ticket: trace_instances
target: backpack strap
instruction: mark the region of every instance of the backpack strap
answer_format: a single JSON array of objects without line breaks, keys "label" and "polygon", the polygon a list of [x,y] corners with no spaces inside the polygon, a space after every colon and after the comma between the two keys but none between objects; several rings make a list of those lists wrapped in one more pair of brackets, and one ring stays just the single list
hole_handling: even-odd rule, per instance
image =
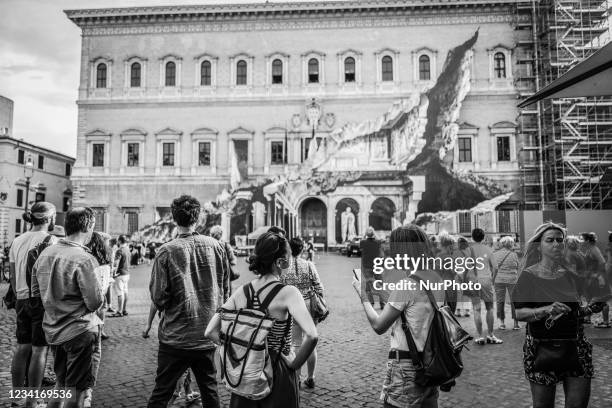
[{"label": "backpack strap", "polygon": [[411,332],[405,315],[405,311],[403,309],[400,314],[402,322],[401,326],[405,336],[411,357],[412,362],[416,370],[422,368],[423,364],[420,356],[419,355],[417,347]]},{"label": "backpack strap", "polygon": [[[34,263],[32,265],[28,265],[26,260],[26,281],[29,291],[29,298],[32,298],[32,289],[31,285],[33,268],[41,252],[49,246],[50,242],[53,237],[52,235],[48,234],[43,241],[35,246],[32,250],[28,251],[28,259],[30,254],[30,251],[35,250],[36,252],[36,259],[32,259]],[[30,270],[27,269],[28,266],[32,266]]]},{"label": "backpack strap", "polygon": [[270,282],[270,283],[261,288],[258,292],[258,294],[264,289],[274,283],[276,283],[276,287],[275,285],[269,292],[264,299],[260,304],[260,310],[265,311],[266,311],[269,305],[275,297],[285,285],[284,285],[279,282]]},{"label": "backpack strap", "polygon": [[[438,305],[436,300],[431,290],[425,290],[426,293],[434,310],[434,312],[438,310]],[[418,283],[418,282],[422,281],[422,278],[421,278],[414,274],[413,274],[409,276]]]},{"label": "backpack strap", "polygon": [[251,283],[250,283],[243,285],[243,291],[247,301],[246,309],[252,309],[253,307],[253,303],[254,289]]}]

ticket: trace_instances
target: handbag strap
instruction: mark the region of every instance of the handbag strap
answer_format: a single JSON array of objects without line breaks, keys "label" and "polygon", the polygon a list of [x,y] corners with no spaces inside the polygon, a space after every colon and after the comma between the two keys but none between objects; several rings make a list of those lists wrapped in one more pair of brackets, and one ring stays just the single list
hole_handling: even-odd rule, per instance
[{"label": "handbag strap", "polygon": [[501,267],[502,266],[504,262],[510,254],[511,252],[509,249],[508,252],[501,261],[498,266],[499,267]]}]

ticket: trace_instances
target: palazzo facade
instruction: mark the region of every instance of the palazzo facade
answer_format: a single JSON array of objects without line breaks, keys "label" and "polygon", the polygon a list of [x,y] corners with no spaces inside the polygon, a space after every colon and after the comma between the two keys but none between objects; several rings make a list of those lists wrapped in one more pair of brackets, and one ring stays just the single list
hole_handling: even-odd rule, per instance
[{"label": "palazzo facade", "polygon": [[[86,205],[96,209],[98,228],[112,234],[133,233],[167,214],[172,199],[186,192],[205,202],[212,202],[239,177],[240,183],[255,183],[295,169],[307,158],[309,149],[326,141],[334,130],[345,125],[378,118],[397,101],[433,87],[442,69],[447,53],[479,31],[472,58],[470,90],[461,107],[459,137],[448,158],[456,169],[471,170],[510,188],[517,187],[519,171],[515,118],[517,91],[513,81],[516,13],[516,1],[416,1],[366,1],[151,7],[67,10],[67,17],[82,29],[82,39],[78,111],[77,156],[72,175],[74,205]],[[280,224],[294,234],[315,237],[315,241],[331,245],[340,241],[340,215],[349,205],[355,214],[357,235],[362,235],[368,225],[387,232],[398,222],[413,218],[425,184],[424,177],[413,177],[391,162],[388,144],[377,139],[329,162],[327,173],[361,171],[363,177],[320,194],[283,193],[271,185],[264,188],[264,199],[248,205],[246,218],[226,213],[221,218],[231,236],[245,234],[263,225]],[[254,194],[245,190],[240,199],[251,202]]]}]

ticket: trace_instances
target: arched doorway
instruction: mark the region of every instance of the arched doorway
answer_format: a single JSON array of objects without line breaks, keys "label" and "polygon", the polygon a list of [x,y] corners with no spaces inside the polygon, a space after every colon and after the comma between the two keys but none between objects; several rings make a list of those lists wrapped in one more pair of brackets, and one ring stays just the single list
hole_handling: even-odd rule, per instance
[{"label": "arched doorway", "polygon": [[337,243],[341,243],[344,242],[342,230],[342,213],[346,212],[346,208],[351,208],[351,211],[354,216],[354,221],[355,231],[356,235],[359,235],[359,211],[360,207],[356,200],[349,198],[344,198],[338,202],[335,208],[336,212],[335,219],[335,238]]},{"label": "arched doorway", "polygon": [[386,197],[379,197],[372,203],[369,218],[369,225],[377,231],[391,231],[393,228],[392,220],[396,211],[395,203]]},{"label": "arched doorway", "polygon": [[300,210],[300,215],[301,219],[300,232],[303,238],[313,237],[315,243],[326,243],[327,223],[327,207],[319,198],[308,198],[301,203]]},{"label": "arched doorway", "polygon": [[[251,201],[244,199],[238,199],[232,211],[232,215],[230,221],[230,241],[233,241],[235,235],[245,236],[249,233],[253,231],[253,220],[252,213],[253,207]],[[235,244],[235,241],[230,243]]]}]

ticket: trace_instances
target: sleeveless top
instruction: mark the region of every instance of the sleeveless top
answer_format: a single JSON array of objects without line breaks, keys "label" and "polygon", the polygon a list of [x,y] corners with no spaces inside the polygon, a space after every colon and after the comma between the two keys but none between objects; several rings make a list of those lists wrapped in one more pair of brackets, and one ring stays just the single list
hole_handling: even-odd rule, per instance
[{"label": "sleeveless top", "polygon": [[[279,349],[285,356],[290,353],[292,341],[292,332],[293,320],[290,314],[286,320],[276,320],[273,325],[267,337],[268,347],[269,351],[279,352]],[[253,309],[259,309],[261,304],[259,298],[255,295],[253,298]],[[281,351],[280,349],[283,344],[283,337],[284,339],[284,345]]]}]

